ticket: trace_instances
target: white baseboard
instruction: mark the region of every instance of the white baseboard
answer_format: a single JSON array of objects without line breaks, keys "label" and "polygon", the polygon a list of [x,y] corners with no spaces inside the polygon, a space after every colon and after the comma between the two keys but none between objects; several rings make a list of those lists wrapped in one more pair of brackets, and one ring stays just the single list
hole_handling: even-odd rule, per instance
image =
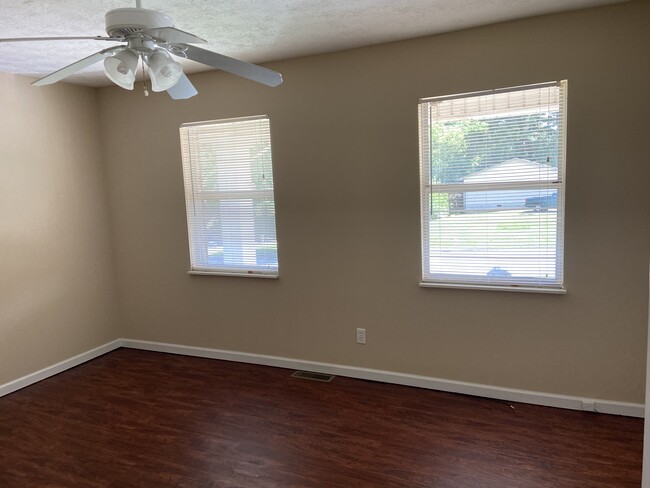
[{"label": "white baseboard", "polygon": [[644,405],[640,404],[553,394],[485,385],[372,369],[249,353],[137,340],[121,339],[121,347],[232,361],[292,369],[305,370],[361,379],[411,386],[447,392],[464,394],[495,399],[576,410],[584,410],[602,413],[644,418]]},{"label": "white baseboard", "polygon": [[105,344],[55,364],[7,383],[0,385],[0,397],[38,382],[100,356],[121,347],[121,340],[118,339]]},{"label": "white baseboard", "polygon": [[118,339],[63,361],[0,386],[0,397],[40,381],[121,347],[254,364],[291,369],[304,370],[375,381],[509,401],[576,410],[585,410],[640,418],[644,418],[644,405],[640,404],[553,394],[524,390],[507,388],[387,371],[265,355],[241,352],[128,339]]}]

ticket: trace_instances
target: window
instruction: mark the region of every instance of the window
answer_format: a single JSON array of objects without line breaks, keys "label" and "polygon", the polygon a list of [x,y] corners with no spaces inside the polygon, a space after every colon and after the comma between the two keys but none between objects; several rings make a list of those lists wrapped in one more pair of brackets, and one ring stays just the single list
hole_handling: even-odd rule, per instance
[{"label": "window", "polygon": [[520,291],[542,291],[563,293],[563,258],[565,143],[567,82],[563,81],[474,93],[422,99],[419,105],[423,286],[471,287]]},{"label": "window", "polygon": [[269,277],[278,277],[278,260],[275,223],[275,214],[269,118],[265,116],[252,117],[185,124],[181,126],[180,131],[191,265],[190,273],[203,274],[224,274]]}]

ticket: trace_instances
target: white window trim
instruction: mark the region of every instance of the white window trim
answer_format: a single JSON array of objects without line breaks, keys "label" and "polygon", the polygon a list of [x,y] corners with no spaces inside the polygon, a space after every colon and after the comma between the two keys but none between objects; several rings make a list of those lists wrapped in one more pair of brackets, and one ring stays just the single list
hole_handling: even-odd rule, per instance
[{"label": "white window trim", "polygon": [[206,276],[219,276],[242,277],[248,277],[268,279],[279,279],[279,273],[274,273],[252,272],[248,272],[244,273],[240,271],[235,271],[229,272],[224,270],[216,271],[207,269],[203,270],[197,267],[194,269],[186,271],[188,275]]},{"label": "white window trim", "polygon": [[[419,126],[420,178],[421,245],[421,267],[422,275],[419,287],[426,288],[465,289],[478,290],[516,292],[567,295],[564,256],[564,249],[566,216],[566,161],[567,105],[568,92],[566,80],[551,82],[458,94],[447,96],[420,98],[419,107],[423,103],[499,93],[505,93],[534,87],[555,86],[562,86],[565,95],[560,98],[560,110],[563,115],[558,153],[562,159],[558,181],[551,181],[544,183],[545,187],[558,189],[558,209],[562,208],[563,214],[557,229],[556,246],[556,262],[561,260],[562,278],[561,284],[555,284],[547,286],[539,285],[537,279],[535,286],[528,286],[523,279],[520,284],[496,284],[455,281],[435,281],[426,279],[424,269],[430,269],[429,260],[429,226],[424,227],[422,216],[428,213],[429,206],[428,202],[433,192],[432,185],[424,183],[430,181],[423,156],[423,128]],[[498,182],[496,183],[482,183],[477,185],[481,190],[488,189],[499,189],[526,188],[526,183],[516,183]],[[435,185],[437,192],[458,189],[461,185]],[[462,185],[465,191],[471,190],[472,185]],[[419,115],[419,125],[423,123],[424,116]],[[538,183],[529,186],[540,187]],[[447,280],[452,276],[448,275]]]},{"label": "white window trim", "polygon": [[458,289],[471,289],[476,290],[499,291],[511,292],[534,293],[561,295],[567,294],[567,290],[563,287],[559,288],[530,287],[526,286],[510,285],[506,286],[502,285],[482,285],[467,283],[446,283],[420,282],[419,286],[423,288],[435,288]]},{"label": "white window trim", "polygon": [[[274,189],[253,191],[249,190],[233,191],[195,192],[193,178],[187,178],[186,164],[191,166],[191,161],[185,161],[185,152],[183,148],[183,171],[187,217],[188,238],[190,247],[190,268],[187,272],[188,275],[238,277],[252,278],[279,279],[279,266],[275,269],[263,269],[255,267],[251,269],[201,266],[192,264],[192,244],[197,232],[201,233],[201,229],[193,229],[189,213],[190,203],[199,195],[203,198],[212,199],[210,194],[214,192],[213,199],[218,200],[241,197],[250,198],[254,196],[262,196],[271,197],[275,207],[275,196]],[[259,115],[215,120],[184,123],[180,125],[181,130],[188,127],[258,120],[269,120],[268,115]],[[180,145],[184,145],[182,137]],[[273,173],[273,163],[271,169]],[[274,218],[274,226],[276,225]]]}]

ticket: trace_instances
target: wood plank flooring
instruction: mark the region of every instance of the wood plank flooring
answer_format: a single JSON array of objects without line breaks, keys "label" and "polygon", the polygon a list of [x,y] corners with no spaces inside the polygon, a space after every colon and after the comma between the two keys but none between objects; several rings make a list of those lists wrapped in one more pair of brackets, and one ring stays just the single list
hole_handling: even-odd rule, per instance
[{"label": "wood plank flooring", "polygon": [[77,487],[295,488],[414,487],[458,488],[577,487],[594,488],[639,487],[641,478],[643,420],[519,404],[513,408],[505,402],[337,377],[330,384],[293,378],[290,370],[126,349],[121,349],[0,399],[0,488]]}]

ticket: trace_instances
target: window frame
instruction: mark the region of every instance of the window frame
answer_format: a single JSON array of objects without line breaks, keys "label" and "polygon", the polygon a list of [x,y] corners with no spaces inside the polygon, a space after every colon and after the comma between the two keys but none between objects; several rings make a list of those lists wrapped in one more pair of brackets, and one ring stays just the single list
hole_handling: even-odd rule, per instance
[{"label": "window frame", "polygon": [[[418,107],[419,151],[420,159],[421,265],[421,287],[467,289],[558,294],[566,294],[566,286],[564,261],[566,210],[566,148],[568,80],[557,81],[495,89],[444,96],[423,98],[419,100]],[[512,92],[553,86],[560,87],[559,110],[561,121],[558,133],[558,148],[557,152],[559,169],[556,181],[543,183],[517,182],[491,182],[471,184],[458,183],[446,184],[431,184],[430,160],[431,140],[425,141],[425,134],[430,134],[432,119],[422,110],[427,102],[450,100]],[[435,193],[477,191],[542,189],[557,190],[557,211],[555,257],[555,269],[560,271],[560,281],[549,280],[548,284],[540,284],[540,278],[523,279],[519,282],[511,283],[488,283],[483,280],[471,280],[471,275],[455,274],[446,274],[440,278],[433,278],[430,265],[431,236],[429,215],[432,196]]]},{"label": "window frame", "polygon": [[[207,266],[196,260],[195,243],[202,244],[207,243],[205,221],[192,215],[195,200],[209,200],[217,202],[241,199],[250,199],[254,208],[254,197],[266,197],[265,201],[271,201],[273,210],[273,228],[277,233],[277,226],[275,215],[274,169],[273,164],[270,119],[267,115],[249,116],[184,123],[179,128],[181,144],[182,167],[186,210],[190,264],[190,268],[187,273],[193,275],[228,276],[279,279],[279,256],[275,268],[262,266],[236,267],[223,265]],[[212,190],[201,191],[195,190],[195,181],[192,175],[192,156],[199,156],[190,149],[189,135],[184,130],[193,127],[202,127],[259,120],[266,121],[271,174],[271,189],[244,189]],[[275,244],[277,255],[279,253],[276,234]],[[207,244],[203,250],[207,257]]]}]

